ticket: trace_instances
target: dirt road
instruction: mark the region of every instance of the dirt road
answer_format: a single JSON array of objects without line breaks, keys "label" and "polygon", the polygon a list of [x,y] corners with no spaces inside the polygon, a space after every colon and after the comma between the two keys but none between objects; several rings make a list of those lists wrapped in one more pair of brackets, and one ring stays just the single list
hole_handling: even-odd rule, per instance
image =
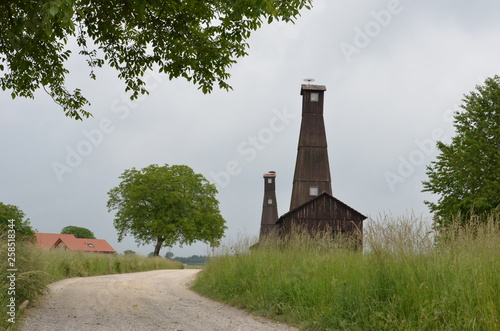
[{"label": "dirt road", "polygon": [[59,330],[63,331],[110,330],[183,330],[187,331],[206,330],[226,330],[230,331],[261,330],[297,330],[281,324],[277,324],[207,299],[189,290],[187,286],[198,270],[161,270],[148,272],[67,279],[48,285],[51,291],[41,301],[37,308],[29,309],[21,330],[30,331]]}]

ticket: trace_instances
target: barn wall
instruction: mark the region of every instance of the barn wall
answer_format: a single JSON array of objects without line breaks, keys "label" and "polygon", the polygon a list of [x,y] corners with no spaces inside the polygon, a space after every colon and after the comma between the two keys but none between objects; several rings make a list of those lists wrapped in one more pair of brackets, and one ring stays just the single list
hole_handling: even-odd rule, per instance
[{"label": "barn wall", "polygon": [[362,215],[353,209],[339,201],[324,194],[318,198],[283,216],[279,221],[279,230],[282,235],[288,235],[294,230],[304,230],[314,235],[319,232],[326,231],[337,232],[347,236],[353,236],[361,245],[361,241],[363,230],[363,221],[366,217]]}]

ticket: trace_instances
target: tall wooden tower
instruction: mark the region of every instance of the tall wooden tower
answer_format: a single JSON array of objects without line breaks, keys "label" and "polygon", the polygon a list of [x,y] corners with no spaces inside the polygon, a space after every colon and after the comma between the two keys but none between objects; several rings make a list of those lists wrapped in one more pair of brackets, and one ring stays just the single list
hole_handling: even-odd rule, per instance
[{"label": "tall wooden tower", "polygon": [[332,194],[331,178],[329,164],[326,135],[323,114],[324,93],[326,90],[326,86],[318,85],[304,84],[301,86],[302,104],[302,118],[294,177],[290,209],[291,210],[315,198],[324,192]]},{"label": "tall wooden tower", "polygon": [[264,179],[264,194],[262,214],[261,220],[260,235],[260,240],[264,236],[277,233],[277,227],[276,223],[278,219],[277,202],[276,203],[275,185],[276,173],[273,171],[269,171],[269,173],[263,175]]},{"label": "tall wooden tower", "polygon": [[332,195],[332,189],[323,110],[325,86],[310,84],[312,80],[305,80],[309,83],[301,85],[302,105],[302,121],[300,131],[295,171],[294,175],[290,210],[278,219],[275,189],[276,172],[272,171],[264,175],[264,198],[261,221],[260,238],[274,233],[283,238],[297,230],[306,232],[314,236],[318,233],[327,232],[334,238],[338,235],[345,236],[354,247],[362,247],[363,231],[363,221],[367,218],[365,216]]}]

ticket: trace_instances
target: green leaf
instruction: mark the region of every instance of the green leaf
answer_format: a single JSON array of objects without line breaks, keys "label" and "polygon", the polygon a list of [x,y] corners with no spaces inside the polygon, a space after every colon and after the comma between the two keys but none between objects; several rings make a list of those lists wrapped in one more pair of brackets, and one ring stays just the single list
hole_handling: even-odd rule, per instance
[{"label": "green leaf", "polygon": [[56,16],[59,11],[59,7],[54,5],[55,6],[50,7],[49,12],[52,16]]}]

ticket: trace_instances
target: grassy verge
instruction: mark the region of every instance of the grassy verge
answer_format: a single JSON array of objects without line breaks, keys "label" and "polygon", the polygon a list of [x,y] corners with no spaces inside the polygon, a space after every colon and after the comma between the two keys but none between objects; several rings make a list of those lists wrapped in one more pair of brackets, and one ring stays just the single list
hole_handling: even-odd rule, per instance
[{"label": "grassy verge", "polygon": [[438,246],[434,245],[433,234],[418,219],[406,219],[386,220],[366,229],[364,252],[332,247],[332,241],[320,235],[313,239],[296,233],[286,245],[279,245],[274,242],[260,243],[258,248],[249,252],[246,243],[236,250],[236,254],[222,254],[211,259],[193,285],[193,289],[209,297],[250,311],[257,314],[294,325],[308,330],[500,330],[500,220],[497,215],[481,226],[454,229],[446,233]]},{"label": "grassy verge", "polygon": [[16,242],[15,281],[15,293],[8,289],[13,287],[7,277],[9,275],[6,254],[8,250],[6,237],[0,236],[0,249],[2,253],[0,263],[0,275],[1,279],[0,286],[0,312],[1,316],[0,323],[0,329],[6,329],[16,325],[8,321],[9,317],[7,304],[10,302],[11,298],[15,298],[16,316],[14,320],[18,321],[21,317],[17,308],[28,299],[32,304],[38,296],[46,291],[46,285],[52,282],[67,278],[145,271],[160,269],[182,269],[183,265],[178,262],[160,258],[146,258],[135,254],[127,255],[114,255],[65,251],[59,250],[42,250],[27,242],[20,240]]},{"label": "grassy verge", "polygon": [[81,277],[111,274],[136,272],[163,269],[183,269],[183,265],[178,262],[159,257],[145,257],[134,254],[121,255],[99,254],[92,254],[81,252],[70,252],[58,250],[44,250],[34,249],[32,253],[33,258],[37,259],[40,269],[50,275],[50,282],[72,277]]}]

